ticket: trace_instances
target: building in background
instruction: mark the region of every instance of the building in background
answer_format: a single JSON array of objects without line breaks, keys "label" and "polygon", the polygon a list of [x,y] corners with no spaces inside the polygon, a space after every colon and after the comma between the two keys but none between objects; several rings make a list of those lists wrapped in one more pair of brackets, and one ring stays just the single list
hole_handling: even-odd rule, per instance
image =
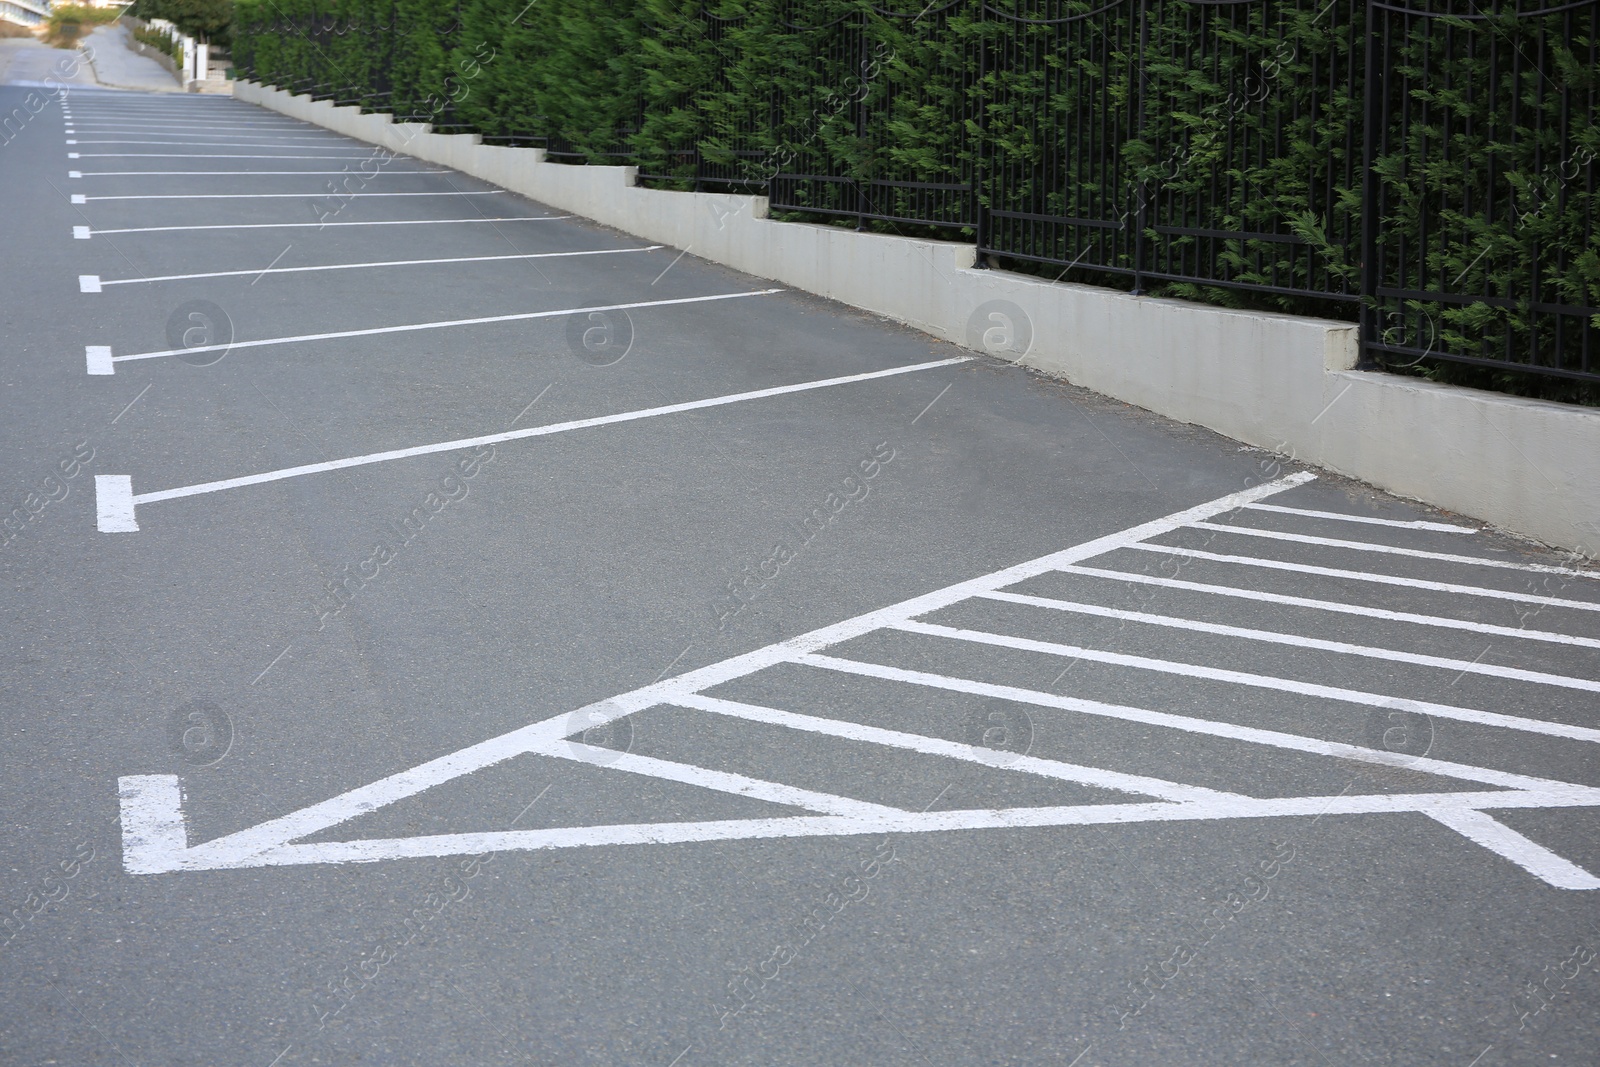
[{"label": "building in background", "polygon": [[40,25],[49,17],[49,0],[0,0],[0,20],[29,27]]}]

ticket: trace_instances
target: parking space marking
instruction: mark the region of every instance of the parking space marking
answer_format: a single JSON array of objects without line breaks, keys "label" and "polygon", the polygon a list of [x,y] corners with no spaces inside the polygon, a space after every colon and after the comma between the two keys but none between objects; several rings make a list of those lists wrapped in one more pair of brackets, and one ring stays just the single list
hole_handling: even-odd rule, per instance
[{"label": "parking space marking", "polygon": [[1000,591],[981,594],[988,599],[1023,605],[1216,635],[1438,668],[1600,693],[1600,681],[1401,651],[1322,639],[1296,634],[1275,632],[1107,607],[1099,605]]},{"label": "parking space marking", "polygon": [[1569,787],[1590,793],[1592,802],[1600,805],[1600,790],[1551,780],[1281,732],[1050,693],[1041,691],[815,653],[796,655],[791,662],[839,672],[922,687],[1000,699],[1297,752],[1419,771],[1517,790],[1558,791]]},{"label": "parking space marking", "polygon": [[345,156],[316,154],[308,155],[284,154],[193,153],[129,153],[109,152],[107,153],[68,153],[69,158],[144,158],[169,159],[300,159],[331,161],[345,160],[352,161],[361,161],[373,159],[372,153]]},{"label": "parking space marking", "polygon": [[135,519],[135,509],[130,476],[106,475],[95,475],[97,519],[97,528],[103,532],[132,532],[138,529]]},{"label": "parking space marking", "polygon": [[[1420,814],[1555,887],[1584,890],[1600,888],[1600,878],[1495,821],[1486,811],[1600,806],[1600,788],[1284,732],[851,659],[826,653],[834,645],[887,628],[957,640],[976,640],[1075,656],[1076,647],[932,626],[919,617],[1180,529],[1193,529],[1206,520],[1313,480],[1307,473],[1238,492],[1089,542],[948,587],[592,704],[573,713],[551,716],[250,828],[194,845],[188,843],[180,780],[172,775],[139,775],[120,778],[125,869],[134,873],[373,861],[516,850],[847,835],[1082,826],[1294,816]],[[605,769],[626,756],[610,749],[573,750],[566,739],[590,728],[656,707],[687,708],[746,721],[1155,797],[1153,802],[1101,803],[929,812],[806,815],[468,833],[302,844],[301,839],[521,754],[567,755]],[[1207,736],[1281,751],[1414,771],[1492,787],[1452,792],[1350,794],[1262,798],[1071,764],[709,696],[705,691],[781,664],[1007,701]],[[637,759],[627,770],[686,782],[696,772],[676,762],[661,768]],[[830,792],[798,805],[814,811],[841,798]],[[729,785],[742,790],[761,780],[741,775]],[[769,782],[760,789],[790,788]]]},{"label": "parking space marking", "polygon": [[675,705],[792,729],[1006,769],[1025,769],[1030,773],[1090,787],[1148,795],[1177,803],[1241,798],[1241,794],[1173,783],[1159,779],[993,750],[924,735],[912,734],[808,715],[697,694],[688,694],[671,701]]},{"label": "parking space marking", "polygon": [[1156,658],[1049,641],[1039,641],[996,633],[909,620],[885,627],[911,633],[945,637],[1044,653],[1142,670],[1336,700],[1349,703],[1475,723],[1536,734],[1600,743],[1600,729],[1473,709],[1224,668]]},{"label": "parking space marking", "polygon": [[1473,534],[1478,532],[1477,528],[1419,520],[1395,520],[1333,512],[1259,503],[1247,505],[1248,510],[1256,510],[1307,517],[1345,521],[1361,524],[1377,525],[1401,528],[1465,534]]},{"label": "parking space marking", "polygon": [[1444,809],[1427,812],[1429,816],[1478,844],[1505,857],[1541,879],[1559,888],[1581,890],[1600,888],[1600,879],[1555,853],[1508,827],[1481,811],[1468,809]]},{"label": "parking space marking", "polygon": [[97,276],[80,276],[81,292],[101,292],[103,286],[141,284],[194,279],[326,271],[364,269],[405,266],[577,257],[656,251],[665,246],[653,245],[634,248],[608,249],[482,256],[317,265],[259,270],[253,269],[125,279],[102,279]]},{"label": "parking space marking", "polygon": [[101,127],[103,132],[115,132],[123,130],[138,132],[157,130],[175,130],[187,133],[202,130],[215,130],[231,132],[248,132],[264,130],[282,130],[302,133],[309,132],[309,128],[290,123],[254,123],[227,125],[212,124],[162,123],[113,119],[91,119],[77,123],[78,128]]},{"label": "parking space marking", "polygon": [[[322,462],[131,496],[132,503],[136,505],[194,496],[350,468],[549,435],[722,406],[928,370],[965,362],[971,357],[958,357],[758,390],[569,421]],[[101,532],[136,532],[138,528],[130,516],[126,524],[108,529],[102,525]],[[121,515],[119,499],[112,514]]]},{"label": "parking space marking", "polygon": [[340,140],[328,140],[322,139],[310,140],[282,141],[270,143],[215,141],[136,140],[118,139],[103,139],[93,140],[71,139],[64,142],[73,145],[122,145],[176,147],[239,148],[281,148],[305,150],[316,145],[324,145],[331,150],[349,152],[353,146]]},{"label": "parking space marking", "polygon": [[[1167,802],[949,811],[875,817],[797,816],[784,818],[606,825],[540,830],[449,834],[409,838],[285,845],[258,854],[207,852],[205,844],[185,851],[176,845],[185,839],[180,810],[172,807],[160,775],[123,778],[124,867],[132,874],[434,858],[508,851],[788,838],[1044,828],[1236,819],[1454,812],[1479,808],[1522,808],[1590,806],[1597,802],[1587,795],[1539,794],[1521,791],[1314,797],[1179,804]],[[1593,889],[1597,882],[1552,881],[1537,869],[1528,872],[1562,889]]]},{"label": "parking space marking", "polygon": [[473,224],[532,221],[541,222],[571,219],[571,215],[552,215],[546,216],[498,217],[480,217],[460,219],[381,220],[371,221],[323,222],[188,225],[120,228],[93,228],[86,226],[74,226],[74,237],[87,240],[94,235],[157,232],[182,232],[215,230],[342,227],[353,226],[394,226],[448,224]]},{"label": "parking space marking", "polygon": [[216,193],[170,194],[128,194],[87,196],[81,199],[75,197],[73,202],[102,201],[152,200],[245,199],[284,198],[301,199],[319,199],[333,194],[340,199],[357,198],[470,196],[505,194],[506,190],[495,189],[491,190],[462,190],[406,192],[342,192],[335,194],[314,191],[283,193],[224,194]]},{"label": "parking space marking", "polygon": [[1305,607],[1310,609],[1516,638],[1600,649],[1600,639],[1398,611],[1317,599],[1166,578],[1144,574],[1082,566],[1063,568],[1063,572],[1138,584],[1144,584],[1289,606]]},{"label": "parking space marking", "polygon": [[[345,175],[356,176],[346,169],[335,171],[301,170],[275,171],[244,170],[210,171],[177,171],[69,172],[73,177],[185,176],[332,176]],[[423,170],[411,170],[400,169],[382,171],[376,174],[359,176],[366,180],[374,177],[385,176],[425,174],[429,175],[451,173],[445,169]]]},{"label": "parking space marking", "polygon": [[903,814],[904,810],[882,805],[756,779],[745,776],[568,741],[564,741],[544,747],[540,754],[575,760],[589,765],[617,770],[828,814],[854,816]]},{"label": "parking space marking", "polygon": [[1197,523],[1193,528],[1320,546],[1336,547],[1362,551],[1539,573],[1546,573],[1600,580],[1600,570],[1589,571],[1553,565],[1518,563],[1464,555],[1437,552],[1364,542],[1321,537],[1284,531],[1238,526],[1229,524]]},{"label": "parking space marking", "polygon": [[[774,288],[769,289],[701,296],[540,311],[379,327],[262,339],[122,355],[111,357],[111,363],[178,356],[216,351],[269,347],[360,337],[424,331],[603,312],[715,302],[769,295],[786,291]],[[90,374],[104,374],[112,371],[90,369]]]},{"label": "parking space marking", "polygon": [[1162,545],[1134,544],[1125,547],[1149,552],[1253,567],[1444,592],[1583,610],[1600,611],[1600,601],[1582,601],[1468,585],[1381,574],[1254,557],[1215,553],[1201,550]]}]

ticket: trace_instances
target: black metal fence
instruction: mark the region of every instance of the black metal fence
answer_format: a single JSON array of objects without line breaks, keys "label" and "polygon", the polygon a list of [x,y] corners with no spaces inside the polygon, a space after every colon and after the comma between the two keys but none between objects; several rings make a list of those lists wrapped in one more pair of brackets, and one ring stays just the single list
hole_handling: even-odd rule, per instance
[{"label": "black metal fence", "polygon": [[[648,183],[767,193],[773,210],[975,240],[982,262],[1144,291],[1361,319],[1363,354],[1371,366],[1430,368],[1437,376],[1573,399],[1600,399],[1600,241],[1595,229],[1600,138],[1600,0],[951,0],[900,13],[863,0],[750,0],[713,11],[656,4],[637,29],[640,57],[619,76],[629,111],[610,136],[573,135],[536,117],[508,131],[504,98],[451,105],[432,119],[441,129],[476,129],[504,143],[538,143],[565,161],[635,162]],[[345,101],[414,113],[418,96],[395,57],[400,26],[368,26],[372,47],[353,88],[321,90]],[[314,69],[332,31],[327,17],[272,26],[313,41],[294,66]],[[266,69],[255,74],[303,90],[319,71]],[[468,47],[459,25],[430,28],[444,53]]]}]

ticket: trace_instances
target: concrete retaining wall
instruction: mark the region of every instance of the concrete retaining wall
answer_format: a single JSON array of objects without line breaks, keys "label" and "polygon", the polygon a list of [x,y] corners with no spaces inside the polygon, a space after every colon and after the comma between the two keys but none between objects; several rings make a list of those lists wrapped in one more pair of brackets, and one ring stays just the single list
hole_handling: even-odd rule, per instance
[{"label": "concrete retaining wall", "polygon": [[542,150],[484,146],[475,135],[438,135],[421,126],[240,81],[235,96],[353,137],[462,171],[551,206],[752,274],[887,316],[943,339],[1025,364],[1118,399],[1557,545],[1600,557],[1600,411],[1355,370],[1358,330],[1349,323],[1223,309],[975,268],[971,245],[919,240],[769,220],[764,198],[637,188],[634,169],[546,163]]}]

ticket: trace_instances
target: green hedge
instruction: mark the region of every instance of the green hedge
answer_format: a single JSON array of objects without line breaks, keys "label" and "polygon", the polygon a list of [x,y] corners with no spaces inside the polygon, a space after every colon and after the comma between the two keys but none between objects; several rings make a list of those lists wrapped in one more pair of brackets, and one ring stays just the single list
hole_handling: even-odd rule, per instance
[{"label": "green hedge", "polygon": [[[1293,0],[1224,5],[1144,0],[988,0],[950,0],[888,16],[865,0],[459,0],[238,0],[234,57],[241,70],[278,86],[317,85],[376,107],[443,125],[542,144],[572,161],[635,162],[654,184],[757,190],[781,170],[775,199],[815,213],[868,211],[898,221],[866,223],[880,229],[971,240],[981,203],[1006,267],[1129,288],[1137,256],[1172,277],[1143,279],[1144,290],[1229,305],[1353,318],[1360,312],[1365,5]],[[1535,303],[1600,309],[1600,261],[1594,224],[1600,197],[1596,4],[1550,17],[1388,23],[1380,30],[1392,72],[1382,113],[1380,284],[1465,294],[1465,302],[1387,298],[1367,303],[1392,362],[1437,379],[1594,403],[1600,386],[1431,359],[1436,352],[1517,362],[1533,353],[1569,369],[1600,342],[1600,316],[1551,315]],[[1006,220],[1006,211],[1098,220],[1099,225],[1047,226]],[[1223,239],[1204,230],[1262,235]]]},{"label": "green hedge", "polygon": [[181,32],[199,40],[225,47],[231,43],[234,6],[232,0],[136,0],[128,9],[129,14],[144,20],[159,18],[172,22]]}]

